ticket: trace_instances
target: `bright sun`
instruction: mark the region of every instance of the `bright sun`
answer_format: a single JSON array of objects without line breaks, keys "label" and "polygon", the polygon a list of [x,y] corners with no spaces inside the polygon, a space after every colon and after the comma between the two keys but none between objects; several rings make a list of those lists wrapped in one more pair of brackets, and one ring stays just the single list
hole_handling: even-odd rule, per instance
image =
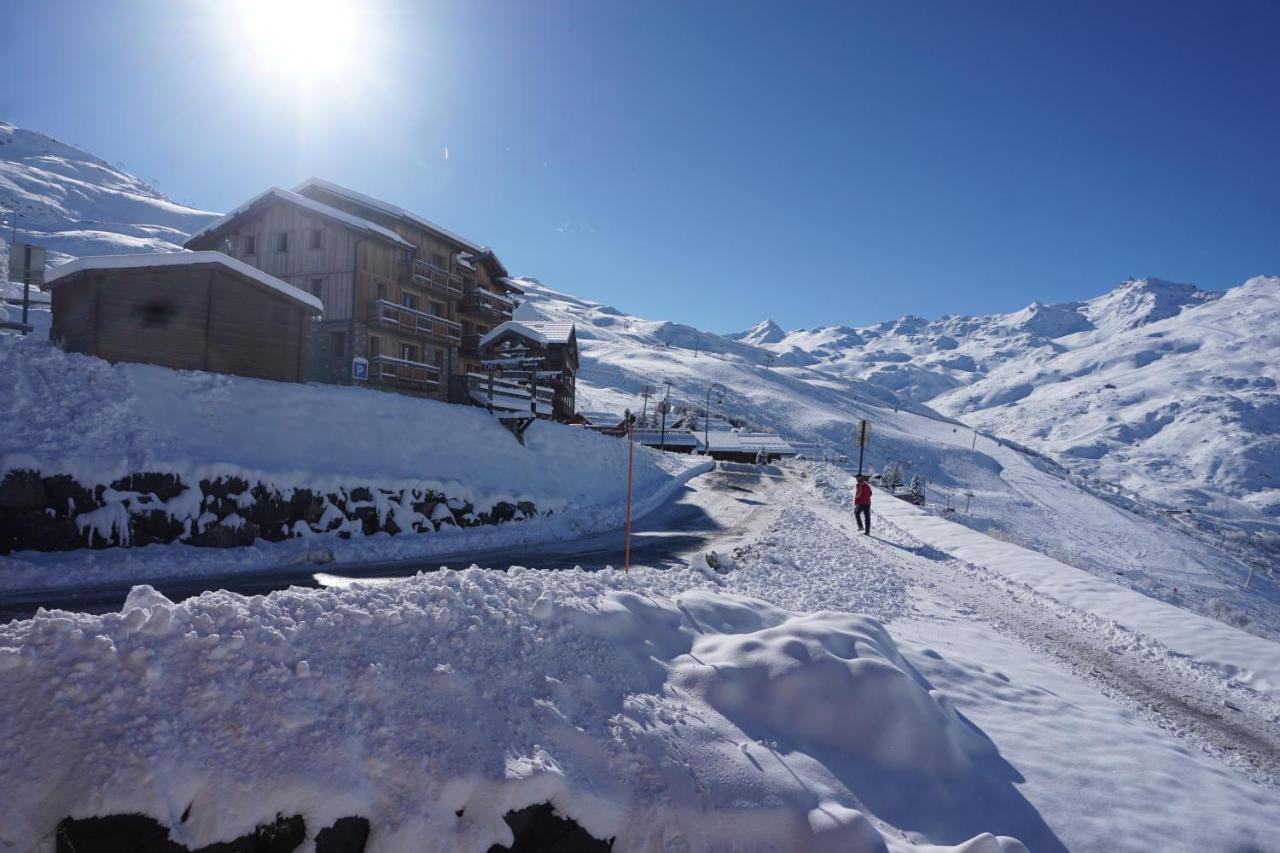
[{"label": "bright sun", "polygon": [[338,75],[350,67],[357,23],[351,4],[343,0],[243,0],[240,5],[243,27],[263,67],[301,82],[309,82],[321,77]]}]

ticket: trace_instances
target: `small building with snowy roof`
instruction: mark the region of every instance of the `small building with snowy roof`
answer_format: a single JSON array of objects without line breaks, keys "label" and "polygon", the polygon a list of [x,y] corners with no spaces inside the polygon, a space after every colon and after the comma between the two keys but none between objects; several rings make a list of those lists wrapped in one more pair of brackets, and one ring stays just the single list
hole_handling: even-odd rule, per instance
[{"label": "small building with snowy roof", "polygon": [[479,339],[479,352],[483,364],[492,365],[506,353],[519,349],[525,359],[537,360],[536,364],[529,364],[530,374],[538,384],[547,386],[552,390],[551,417],[556,420],[567,422],[574,418],[576,407],[576,376],[579,366],[579,356],[575,325],[570,322],[556,322],[544,320],[508,320],[495,327]]},{"label": "small building with snowy roof", "polygon": [[696,437],[702,451],[716,460],[742,462],[771,461],[798,455],[797,449],[789,442],[775,432],[755,431],[742,427],[735,427],[728,420],[714,416],[705,420],[695,415],[681,426]]},{"label": "small building with snowy roof", "polygon": [[84,257],[55,268],[46,278],[52,305],[51,339],[66,350],[97,356],[112,362],[143,362],[179,369],[199,370],[281,381],[301,381],[305,378],[308,329],[311,318],[323,311],[319,298],[218,251],[149,254]]}]

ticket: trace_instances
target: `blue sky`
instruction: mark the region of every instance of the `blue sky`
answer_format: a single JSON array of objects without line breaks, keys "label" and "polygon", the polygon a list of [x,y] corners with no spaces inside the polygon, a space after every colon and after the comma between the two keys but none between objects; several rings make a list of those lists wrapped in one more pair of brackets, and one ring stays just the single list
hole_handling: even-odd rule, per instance
[{"label": "blue sky", "polygon": [[943,2],[806,3],[654,2],[365,2],[339,32],[283,49],[254,2],[104,2],[6,3],[9,37],[0,117],[81,145],[196,206],[223,211],[265,188],[320,175],[394,201],[495,249],[513,271],[650,318],[676,319],[728,332],[770,316],[786,327],[871,323],[905,314],[983,313],[1096,295],[1127,276],[1155,275],[1223,289],[1258,273],[1280,274],[1280,2]]}]

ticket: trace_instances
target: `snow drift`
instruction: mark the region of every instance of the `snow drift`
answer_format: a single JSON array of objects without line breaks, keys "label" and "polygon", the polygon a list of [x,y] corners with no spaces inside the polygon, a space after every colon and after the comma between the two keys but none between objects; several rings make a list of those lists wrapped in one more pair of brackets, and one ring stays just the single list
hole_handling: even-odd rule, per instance
[{"label": "snow drift", "polygon": [[[880,790],[865,779],[899,780],[896,811],[927,827],[934,812],[969,808],[969,819],[988,813],[982,799],[993,786],[1010,787],[992,743],[952,709],[903,658],[884,627],[869,617],[838,613],[794,614],[753,599],[694,592],[666,600],[621,573],[489,572],[473,569],[339,591],[291,591],[250,598],[215,592],[175,605],[149,588],[137,587],[120,612],[100,616],[55,612],[0,628],[0,737],[9,758],[1,768],[0,847],[21,850],[44,844],[61,818],[137,812],[159,819],[177,842],[195,847],[240,836],[281,814],[300,815],[314,828],[354,815],[370,820],[369,851],[421,850],[422,838],[436,839],[438,850],[482,850],[512,841],[504,813],[545,801],[620,852],[660,850],[801,850],[858,853],[900,848],[900,835],[866,804]],[[985,835],[971,839],[967,850],[1022,850],[1017,842]],[[1007,802],[988,816],[1009,822]]]},{"label": "snow drift", "polygon": [[[558,424],[536,423],[527,433],[524,447],[485,410],[358,388],[284,383],[134,364],[111,364],[93,357],[66,353],[43,341],[0,336],[0,355],[11,368],[0,377],[0,398],[8,402],[0,413],[0,480],[15,470],[70,477],[94,501],[69,509],[81,536],[115,537],[126,544],[131,513],[160,513],[188,537],[230,517],[247,518],[241,499],[262,490],[287,495],[293,490],[350,497],[362,493],[381,530],[399,512],[398,530],[425,529],[425,500],[482,517],[500,507],[533,507],[519,514],[569,515],[583,529],[620,524],[626,495],[627,443]],[[633,478],[638,504],[668,488],[699,465],[693,460],[637,448]],[[361,501],[342,500],[306,530],[360,532],[361,523],[334,514]],[[176,477],[181,495],[147,495],[128,485],[144,474]],[[196,484],[233,481],[245,484],[239,495],[221,495],[218,510]]]}]

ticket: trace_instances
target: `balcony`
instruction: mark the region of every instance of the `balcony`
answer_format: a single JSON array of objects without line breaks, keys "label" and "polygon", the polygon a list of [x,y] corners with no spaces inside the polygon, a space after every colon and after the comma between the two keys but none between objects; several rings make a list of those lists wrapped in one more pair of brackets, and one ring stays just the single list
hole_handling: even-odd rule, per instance
[{"label": "balcony", "polygon": [[402,333],[428,337],[440,342],[455,346],[461,343],[461,324],[417,309],[410,308],[379,299],[369,302],[367,314],[367,322],[373,325],[398,331]]},{"label": "balcony", "polygon": [[543,417],[549,417],[553,414],[555,390],[547,385],[535,385],[531,391],[529,383],[497,378],[490,374],[467,373],[467,387],[472,401],[495,412],[518,413],[528,413]]},{"label": "balcony", "polygon": [[431,293],[447,299],[459,299],[463,297],[462,278],[458,274],[434,265],[427,261],[416,259],[402,261],[402,267],[409,284],[425,288]]},{"label": "balcony", "polygon": [[422,391],[435,391],[439,386],[440,368],[435,365],[398,358],[386,355],[380,355],[369,358],[370,381],[376,384]]},{"label": "balcony", "polygon": [[477,316],[496,323],[512,319],[513,303],[509,298],[499,294],[477,288],[468,292],[463,299],[462,310],[469,315]]}]

